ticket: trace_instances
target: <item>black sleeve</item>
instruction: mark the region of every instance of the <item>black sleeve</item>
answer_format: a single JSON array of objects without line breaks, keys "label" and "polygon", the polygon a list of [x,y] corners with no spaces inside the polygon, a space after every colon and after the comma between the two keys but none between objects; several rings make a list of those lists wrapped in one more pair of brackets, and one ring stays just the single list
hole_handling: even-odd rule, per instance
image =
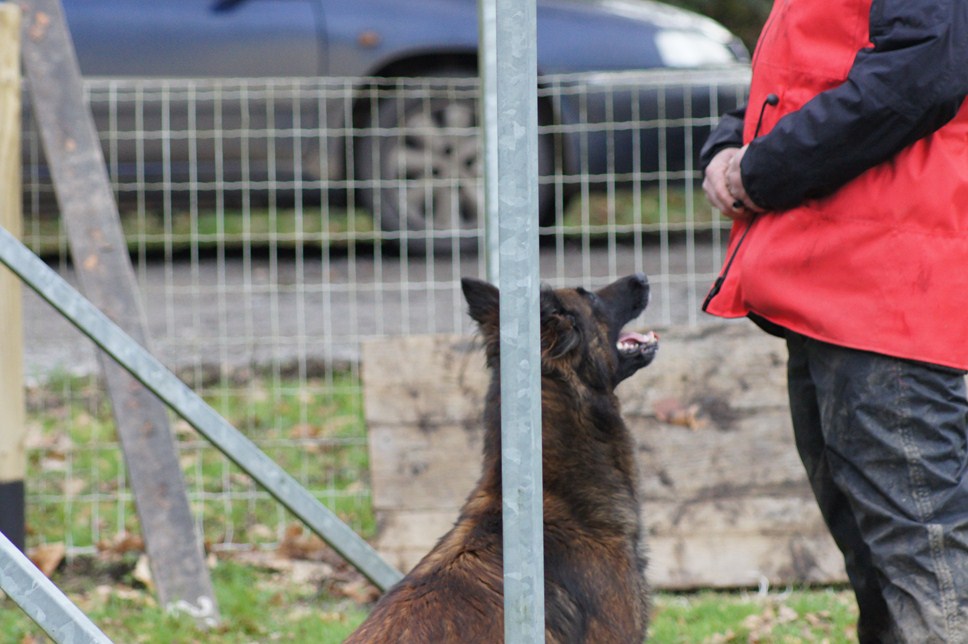
[{"label": "black sleeve", "polygon": [[800,109],[784,116],[770,132],[751,143],[741,163],[744,185],[754,203],[775,211],[795,206],[807,198],[823,196],[949,122],[958,111],[968,91],[968,2],[963,0],[874,0],[871,11],[871,40],[874,46],[860,51],[845,83],[818,95]]},{"label": "black sleeve", "polygon": [[743,145],[743,132],[745,112],[746,108],[742,107],[722,115],[716,127],[712,131],[701,149],[699,158],[701,170],[704,174],[706,168],[717,153],[726,148],[734,147],[738,148]]}]

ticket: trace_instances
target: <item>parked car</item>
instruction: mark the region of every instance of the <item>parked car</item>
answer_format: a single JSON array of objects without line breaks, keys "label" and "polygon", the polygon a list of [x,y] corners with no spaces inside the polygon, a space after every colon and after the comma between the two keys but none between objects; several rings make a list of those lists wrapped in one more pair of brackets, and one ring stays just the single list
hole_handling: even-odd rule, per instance
[{"label": "parked car", "polygon": [[[110,84],[111,100],[92,101],[99,124],[116,132],[142,128],[154,113],[172,131],[190,127],[217,128],[220,132],[255,131],[248,139],[222,136],[173,136],[162,144],[113,135],[110,152],[116,179],[165,180],[169,186],[183,180],[254,183],[291,174],[329,186],[343,186],[378,217],[380,227],[387,235],[403,235],[418,249],[425,233],[438,237],[461,232],[472,238],[479,227],[482,194],[477,74],[478,0],[62,0],[83,75],[92,78],[291,78],[324,90],[300,99],[299,110],[257,110],[223,101],[209,112],[197,108],[205,85],[194,85],[190,97],[171,84],[140,84],[138,109],[124,110],[124,85]],[[713,116],[739,101],[750,56],[737,37],[707,18],[649,0],[537,0],[541,200],[543,224],[554,214],[555,176],[565,195],[574,183],[560,177],[616,175],[646,182],[657,172],[685,172]],[[163,114],[146,106],[144,97],[167,93],[193,106],[166,107]],[[670,69],[671,82],[641,84],[637,75],[653,69]],[[292,147],[296,138],[278,134],[297,131],[310,133],[294,153],[276,148],[284,138]],[[698,82],[687,70],[710,70]],[[217,87],[246,88],[226,80]]]}]

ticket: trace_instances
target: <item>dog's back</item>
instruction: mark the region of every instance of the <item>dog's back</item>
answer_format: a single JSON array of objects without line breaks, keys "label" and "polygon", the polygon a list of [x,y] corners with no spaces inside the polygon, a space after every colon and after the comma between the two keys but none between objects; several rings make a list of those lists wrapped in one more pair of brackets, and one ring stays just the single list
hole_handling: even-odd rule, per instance
[{"label": "dog's back", "polygon": [[[640,313],[648,299],[648,285],[643,276],[631,276],[593,293],[576,288],[542,292],[542,404],[545,600],[546,642],[553,643],[625,644],[644,640],[649,603],[636,490],[637,478],[631,437],[621,418],[613,387],[621,380],[651,361],[656,345],[654,336],[619,336],[619,328]],[[380,599],[370,615],[346,643],[501,642],[504,636],[503,599],[498,297],[496,288],[475,280],[464,280],[464,294],[484,339],[492,378],[485,407],[484,471],[454,526],[409,574]]]}]

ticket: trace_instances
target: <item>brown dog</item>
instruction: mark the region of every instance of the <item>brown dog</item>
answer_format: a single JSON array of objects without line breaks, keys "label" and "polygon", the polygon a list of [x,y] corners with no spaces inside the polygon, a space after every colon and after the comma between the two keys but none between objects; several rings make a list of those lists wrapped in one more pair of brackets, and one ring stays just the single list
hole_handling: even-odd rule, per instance
[{"label": "brown dog", "polygon": [[[654,334],[621,333],[622,327],[645,310],[649,296],[648,280],[640,274],[621,279],[593,293],[580,288],[541,291],[543,479],[546,642],[553,643],[631,644],[644,641],[650,597],[644,576],[646,560],[642,551],[636,467],[632,439],[621,417],[614,387],[653,360],[658,345]],[[501,476],[498,289],[484,282],[466,278],[461,282],[471,316],[480,326],[492,379],[486,403],[483,474],[462,509],[456,524],[403,580],[390,589],[347,643],[497,643],[503,641],[502,510]]]}]

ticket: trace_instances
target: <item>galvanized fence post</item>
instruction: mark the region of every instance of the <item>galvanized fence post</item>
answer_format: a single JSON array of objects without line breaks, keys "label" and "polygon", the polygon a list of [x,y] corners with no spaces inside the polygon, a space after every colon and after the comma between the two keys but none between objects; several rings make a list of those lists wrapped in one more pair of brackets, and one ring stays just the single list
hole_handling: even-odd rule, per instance
[{"label": "galvanized fence post", "polygon": [[496,6],[494,0],[479,0],[478,8],[479,32],[479,71],[481,99],[481,115],[484,168],[483,184],[484,196],[484,250],[486,261],[487,280],[495,284],[499,283],[499,234],[498,225],[499,209],[498,186],[498,120],[496,79],[497,69],[497,41]]},{"label": "galvanized fence post", "polygon": [[505,641],[509,644],[544,642],[543,506],[542,493],[539,318],[538,199],[536,17],[536,0],[496,0],[495,73],[497,125],[498,215],[501,359],[503,519],[504,551]]}]

